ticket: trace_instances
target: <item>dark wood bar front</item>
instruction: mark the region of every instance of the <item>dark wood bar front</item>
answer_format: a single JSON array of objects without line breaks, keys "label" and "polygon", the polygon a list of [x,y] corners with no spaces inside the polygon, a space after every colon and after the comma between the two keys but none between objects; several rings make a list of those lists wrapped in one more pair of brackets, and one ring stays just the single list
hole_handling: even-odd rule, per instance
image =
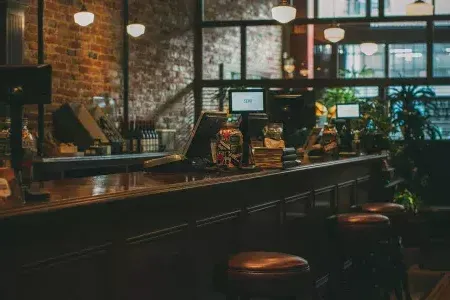
[{"label": "dark wood bar front", "polygon": [[[332,161],[313,163],[287,170],[253,172],[244,174],[224,173],[130,173],[46,182],[42,186],[51,193],[51,200],[44,203],[3,203],[0,210],[2,243],[1,252],[1,299],[224,299],[213,288],[213,267],[224,261],[231,254],[244,250],[284,250],[291,241],[307,241],[306,236],[325,234],[314,227],[314,222],[323,222],[325,217],[337,212],[347,211],[352,204],[366,202],[380,186],[380,173],[383,155],[370,155]],[[299,236],[289,235],[286,227],[291,218],[309,218],[314,221],[306,228],[299,228]]]}]

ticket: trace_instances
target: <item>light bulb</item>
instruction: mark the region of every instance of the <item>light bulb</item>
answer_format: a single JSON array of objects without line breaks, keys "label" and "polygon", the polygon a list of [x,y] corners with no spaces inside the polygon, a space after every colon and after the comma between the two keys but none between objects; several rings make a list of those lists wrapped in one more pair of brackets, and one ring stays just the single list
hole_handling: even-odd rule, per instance
[{"label": "light bulb", "polygon": [[434,8],[432,4],[424,2],[423,0],[416,0],[415,2],[411,3],[406,6],[406,14],[409,16],[416,16],[433,15],[434,13]]},{"label": "light bulb", "polygon": [[138,37],[144,34],[145,32],[145,26],[141,24],[134,22],[136,23],[129,24],[127,27],[127,33],[133,37]]},{"label": "light bulb", "polygon": [[80,11],[74,14],[74,21],[79,25],[84,27],[89,25],[93,23],[95,17],[93,13],[87,11],[86,7],[87,6],[83,5]]},{"label": "light bulb", "polygon": [[345,35],[345,30],[341,28],[336,25],[333,26],[324,30],[324,35],[325,39],[333,43],[336,43],[344,39]]},{"label": "light bulb", "polygon": [[282,0],[279,5],[272,8],[272,18],[277,21],[281,23],[287,23],[295,19],[296,17],[296,8],[290,5],[286,0]]},{"label": "light bulb", "polygon": [[370,42],[365,42],[367,43],[363,43],[360,45],[360,49],[362,53],[368,56],[370,56],[374,54],[378,51],[378,45],[374,43]]}]

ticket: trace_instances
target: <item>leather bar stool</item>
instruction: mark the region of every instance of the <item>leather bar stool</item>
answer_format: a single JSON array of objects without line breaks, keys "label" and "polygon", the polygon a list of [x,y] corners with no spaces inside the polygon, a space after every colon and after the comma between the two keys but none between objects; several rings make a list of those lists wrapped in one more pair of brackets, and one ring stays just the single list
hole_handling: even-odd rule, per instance
[{"label": "leather bar stool", "polygon": [[311,296],[312,284],[310,276],[310,268],[308,262],[304,259],[300,257],[283,253],[271,252],[242,252],[230,258],[228,262],[226,290],[228,299],[251,299],[255,297],[260,297],[274,299],[309,299]]},{"label": "leather bar stool", "polygon": [[355,210],[368,213],[382,214],[388,217],[391,222],[391,228],[390,252],[389,254],[392,260],[395,272],[391,273],[393,275],[397,277],[392,279],[398,282],[395,286],[395,291],[397,299],[412,299],[409,290],[409,285],[408,281],[407,268],[404,262],[403,253],[403,247],[401,235],[402,232],[407,220],[407,214],[404,206],[396,203],[367,203],[352,207]]},{"label": "leather bar stool", "polygon": [[337,250],[342,260],[351,258],[352,262],[353,273],[351,287],[347,287],[346,291],[342,290],[341,284],[336,282],[339,276],[333,276],[331,280],[331,284],[337,295],[334,299],[389,299],[389,294],[392,289],[386,279],[387,275],[390,270],[390,264],[389,257],[385,255],[385,244],[389,242],[390,230],[390,221],[388,217],[379,214],[365,213],[350,213],[336,215],[329,218],[332,238],[338,248]]}]

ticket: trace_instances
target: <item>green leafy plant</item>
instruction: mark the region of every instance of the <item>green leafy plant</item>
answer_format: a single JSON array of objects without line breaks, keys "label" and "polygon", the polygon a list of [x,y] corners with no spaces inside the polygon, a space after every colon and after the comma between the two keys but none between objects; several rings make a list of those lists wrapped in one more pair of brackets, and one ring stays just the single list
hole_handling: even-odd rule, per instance
[{"label": "green leafy plant", "polygon": [[404,206],[406,210],[415,213],[417,213],[418,209],[422,203],[420,197],[413,193],[407,189],[402,190],[404,191],[397,192],[394,196],[394,203],[396,203],[400,204]]},{"label": "green leafy plant", "polygon": [[345,87],[346,88],[334,88],[326,89],[322,97],[322,101],[321,101],[328,109],[335,105],[339,103],[353,103],[358,101],[358,98],[353,88],[349,88]]},{"label": "green leafy plant", "polygon": [[392,164],[395,168],[397,174],[405,180],[404,184],[408,190],[417,195],[422,195],[428,183],[429,175],[430,171],[427,157],[423,155],[425,148],[429,146],[425,139],[435,140],[440,138],[441,134],[437,127],[433,125],[430,119],[430,112],[436,111],[435,98],[435,93],[428,87],[420,87],[409,85],[402,85],[401,87],[394,89],[389,98],[391,106],[391,113],[392,123],[395,128],[396,133],[400,133],[404,139],[394,144],[391,156],[392,160]]},{"label": "green leafy plant", "polygon": [[434,111],[437,109],[435,100],[436,96],[433,90],[428,87],[421,87],[410,85],[402,85],[401,87],[393,89],[393,93],[390,94],[389,98],[392,111],[392,122],[395,127],[400,130],[405,141],[406,142],[424,140],[428,137],[433,140],[441,137],[437,127],[432,124],[430,120],[430,111]]}]

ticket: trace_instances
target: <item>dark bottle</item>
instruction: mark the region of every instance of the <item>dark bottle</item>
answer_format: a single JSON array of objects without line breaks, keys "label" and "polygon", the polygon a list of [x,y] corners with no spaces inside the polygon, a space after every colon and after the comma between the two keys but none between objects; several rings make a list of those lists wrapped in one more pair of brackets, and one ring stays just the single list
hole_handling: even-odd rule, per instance
[{"label": "dark bottle", "polygon": [[122,142],[122,153],[129,153],[130,151],[130,143],[129,128],[129,124],[124,124],[124,126],[122,128],[122,133],[121,131],[123,141]]},{"label": "dark bottle", "polygon": [[146,124],[144,128],[144,137],[145,141],[144,145],[144,153],[148,153],[150,149],[150,134],[148,124]]},{"label": "dark bottle", "polygon": [[139,153],[144,153],[145,151],[145,141],[144,126],[144,122],[141,121],[139,125],[138,135],[139,141]]},{"label": "dark bottle", "polygon": [[139,153],[139,143],[137,129],[136,125],[136,121],[134,121],[133,124],[133,128],[130,135],[131,145],[131,149],[130,153],[134,153],[132,154]]}]

